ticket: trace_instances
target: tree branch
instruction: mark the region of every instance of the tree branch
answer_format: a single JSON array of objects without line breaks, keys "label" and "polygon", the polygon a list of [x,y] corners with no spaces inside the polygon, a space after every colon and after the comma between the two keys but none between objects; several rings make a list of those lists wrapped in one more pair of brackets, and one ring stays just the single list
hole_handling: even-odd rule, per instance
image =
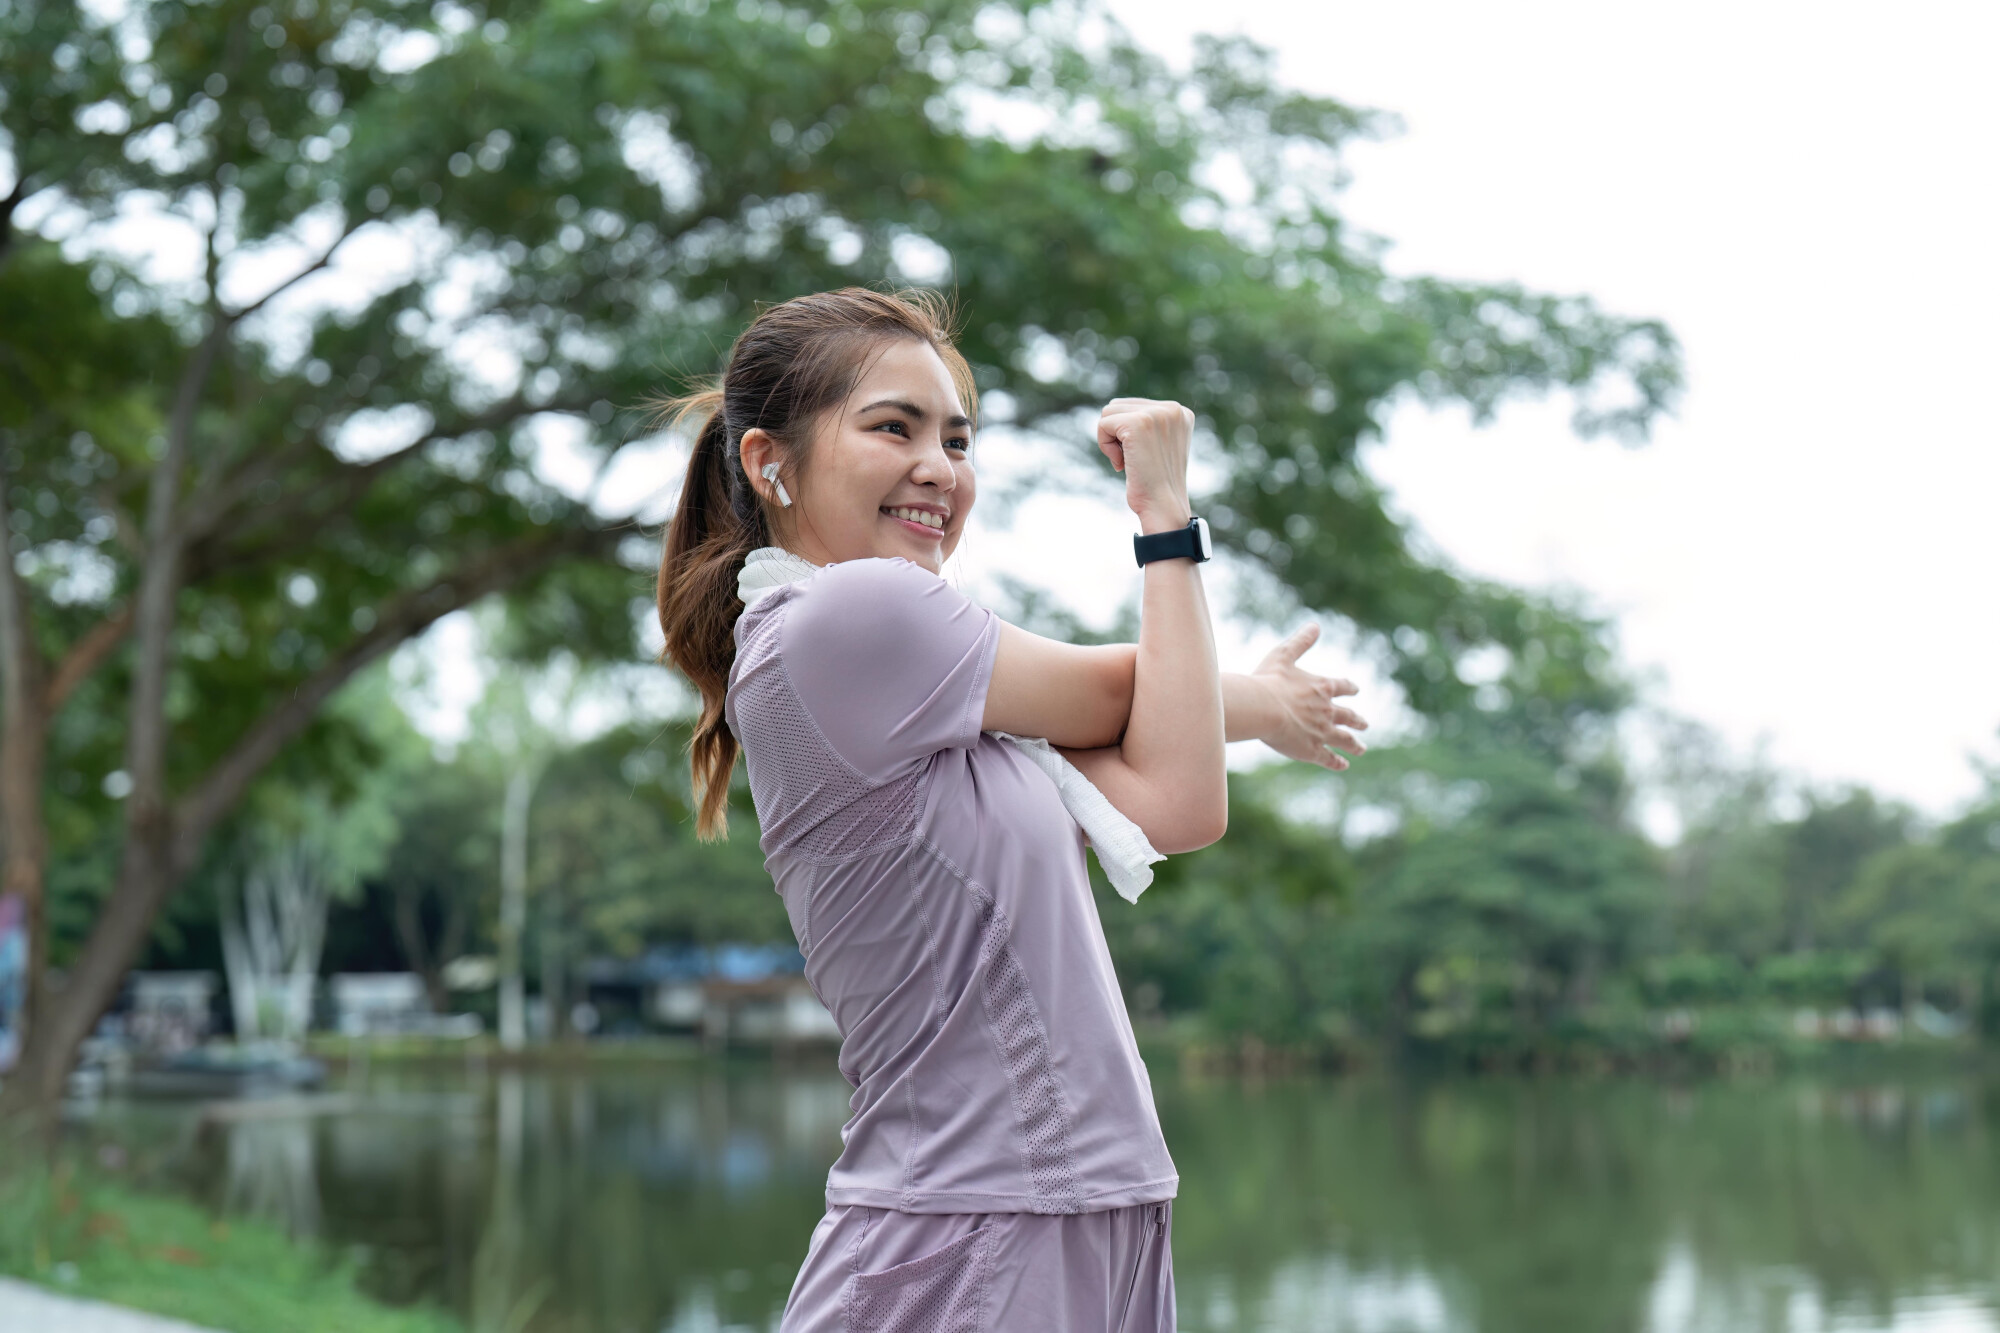
[{"label": "tree branch", "polygon": [[194,351],[180,380],[170,418],[165,449],[150,478],[140,581],[134,601],[134,626],[138,639],[129,704],[125,768],[134,783],[126,807],[128,847],[139,844],[141,830],[151,828],[153,837],[162,832],[153,826],[165,812],[166,685],[178,594],[182,583],[182,547],[175,522],[182,474],[189,453],[194,422],[207,379],[227,335],[227,324],[212,315],[209,330]]},{"label": "tree branch", "polygon": [[[16,184],[4,200],[0,200],[0,265],[4,263],[13,247],[14,237],[13,216],[20,203],[26,198],[29,173],[23,168]],[[17,161],[17,167],[24,166]]]},{"label": "tree branch", "polygon": [[363,218],[358,220],[351,220],[341,234],[326,251],[306,267],[249,304],[236,310],[221,310],[221,317],[228,324],[235,324],[254,314],[275,298],[305,279],[327,267],[341,248],[369,219]]},{"label": "tree branch", "polygon": [[447,576],[393,598],[380,610],[376,624],[246,730],[236,743],[176,804],[173,821],[172,874],[179,877],[196,865],[205,836],[284,745],[310,722],[326,699],[358,671],[447,614],[536,573],[563,556],[595,552],[610,556],[621,534],[615,529],[576,528],[536,535],[482,554]]},{"label": "tree branch", "polygon": [[[310,503],[324,499],[329,489],[338,488],[341,496],[329,507],[322,505],[313,518],[317,523],[352,506],[381,474],[419,454],[429,444],[483,430],[492,430],[543,412],[582,414],[588,405],[557,403],[537,407],[512,397],[491,409],[427,431],[409,444],[363,464],[338,463],[333,480],[314,486],[297,488],[276,505],[257,509],[252,517],[256,527],[279,526],[293,532],[307,525],[294,521]],[[183,530],[190,541],[214,538],[209,547],[248,531],[251,523],[232,530],[221,527],[224,519],[263,482],[280,474],[285,466],[310,454],[311,440],[306,443],[264,453],[213,490],[190,511]],[[240,554],[221,559],[208,550],[201,564],[205,572],[241,562]]]},{"label": "tree branch", "polygon": [[128,601],[106,616],[76,641],[59,661],[47,684],[43,699],[44,710],[51,715],[58,711],[70,693],[104,661],[130,631],[134,618],[133,607]]},{"label": "tree branch", "polygon": [[4,671],[5,706],[4,723],[9,730],[22,723],[24,710],[39,703],[39,681],[45,666],[36,643],[30,611],[30,594],[13,558],[9,520],[11,479],[0,455],[0,671]]}]

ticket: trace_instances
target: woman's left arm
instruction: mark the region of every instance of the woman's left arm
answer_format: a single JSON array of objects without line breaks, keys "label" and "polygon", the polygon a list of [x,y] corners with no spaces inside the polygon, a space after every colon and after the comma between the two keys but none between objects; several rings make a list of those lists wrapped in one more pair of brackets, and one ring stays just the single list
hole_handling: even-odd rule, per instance
[{"label": "woman's left arm", "polygon": [[[1348,766],[1340,751],[1359,757],[1366,749],[1354,733],[1368,727],[1364,717],[1337,701],[1357,692],[1352,681],[1321,676],[1300,667],[1297,659],[1319,639],[1319,626],[1310,623],[1273,648],[1252,673],[1220,673],[1226,741],[1260,740],[1284,756],[1338,770]],[[1003,622],[1001,650],[1028,668],[1012,675],[1021,698],[1015,707],[1045,720],[1041,732],[1058,747],[1085,750],[1118,744],[1131,713],[1137,644],[1074,645],[1038,636]]]}]

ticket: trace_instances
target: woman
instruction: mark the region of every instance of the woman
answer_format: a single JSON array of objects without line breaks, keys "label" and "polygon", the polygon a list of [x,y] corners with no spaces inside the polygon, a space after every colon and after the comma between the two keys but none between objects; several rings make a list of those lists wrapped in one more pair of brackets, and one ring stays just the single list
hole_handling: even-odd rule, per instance
[{"label": "woman", "polygon": [[[721,836],[734,754],[743,747],[765,855],[806,960],[806,977],[841,1029],[840,1068],[855,1090],[827,1203],[783,1316],[786,1331],[1167,1330],[1175,1323],[1168,1232],[1177,1183],[1089,889],[1077,811],[1101,793],[1157,852],[1191,851],[1221,837],[1227,822],[1224,739],[1263,738],[1285,753],[1343,768],[1362,720],[1333,701],[1354,688],[1295,667],[1314,630],[1293,637],[1251,677],[1219,675],[1197,560],[1173,557],[1146,563],[1139,644],[1083,648],[1041,638],[1000,621],[939,578],[975,503],[974,384],[933,298],[846,288],[767,308],[736,341],[719,388],[682,404],[702,420],[663,558],[657,596],[668,658],[698,686],[703,705],[691,746],[701,836]],[[1097,432],[1144,533],[1169,532],[1189,524],[1186,470],[1192,415],[1176,404],[1121,398],[1105,408]],[[1073,768],[1054,761],[1005,732],[1047,739]]]}]

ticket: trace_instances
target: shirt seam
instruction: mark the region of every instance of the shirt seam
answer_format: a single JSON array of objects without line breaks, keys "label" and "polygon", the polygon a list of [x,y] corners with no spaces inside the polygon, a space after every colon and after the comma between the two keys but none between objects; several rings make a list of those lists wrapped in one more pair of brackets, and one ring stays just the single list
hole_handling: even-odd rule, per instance
[{"label": "shirt seam", "polygon": [[[982,607],[988,618],[982,634],[986,641],[981,650],[981,660],[976,672],[974,689],[968,692],[967,702],[959,724],[962,731],[970,720],[975,699],[981,706],[979,722],[983,722],[983,706],[990,692],[993,669],[997,659],[997,650],[999,639],[998,616],[988,608]],[[975,746],[984,729],[975,723],[972,728]]]},{"label": "shirt seam", "polygon": [[[1010,922],[1008,915],[1000,906],[996,895],[982,883],[970,876],[921,831],[915,842],[961,883],[990,922]],[[1068,1140],[1069,1129],[1074,1125],[1074,1114],[1069,1102],[1067,1090],[1053,1072],[1053,1053],[1052,1049],[1046,1053],[1051,1066],[1049,1090],[1056,1102],[1064,1130],[1063,1156],[1069,1160],[1069,1171],[1074,1172],[1073,1150]],[[1017,1115],[1012,1126],[1013,1136],[1027,1182],[1033,1187],[1032,1153],[1027,1137],[1027,1127],[1019,1118],[1017,1104]],[[1000,1036],[994,1029],[992,1016],[982,997],[980,1008],[983,1024],[1005,1071],[1006,1066]],[[989,947],[981,942],[982,961],[988,969],[996,964],[998,951],[1012,949],[1008,941],[1002,940]],[[1033,1192],[1032,1187],[1028,1197],[1060,1204],[1073,1203],[1079,1196],[1071,1194]],[[1029,989],[1029,999],[1037,1008],[1037,1020],[1043,1027],[1041,1039],[1046,1050],[1048,1042],[1046,1024],[1039,1013],[1040,1000]]]}]

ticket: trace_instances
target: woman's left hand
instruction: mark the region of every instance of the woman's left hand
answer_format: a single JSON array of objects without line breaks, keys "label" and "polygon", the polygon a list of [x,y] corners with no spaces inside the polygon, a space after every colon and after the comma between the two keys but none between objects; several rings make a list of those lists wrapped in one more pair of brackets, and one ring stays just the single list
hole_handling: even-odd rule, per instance
[{"label": "woman's left hand", "polygon": [[1357,693],[1358,687],[1351,681],[1320,676],[1297,665],[1298,658],[1319,639],[1319,625],[1310,623],[1272,649],[1251,674],[1251,678],[1267,688],[1274,705],[1274,722],[1258,738],[1284,756],[1340,771],[1349,764],[1336,750],[1359,757],[1367,749],[1353,733],[1369,726],[1359,713],[1334,701]]}]

